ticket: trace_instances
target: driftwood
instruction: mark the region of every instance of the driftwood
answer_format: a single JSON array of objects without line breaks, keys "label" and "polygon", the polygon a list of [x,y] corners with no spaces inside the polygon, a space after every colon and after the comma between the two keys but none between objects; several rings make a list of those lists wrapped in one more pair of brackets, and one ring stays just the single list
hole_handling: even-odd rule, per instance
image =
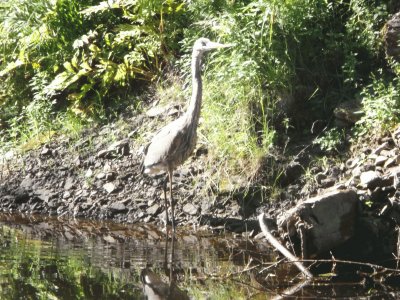
[{"label": "driftwood", "polygon": [[274,247],[300,270],[306,278],[313,278],[313,276],[309,270],[305,268],[303,264],[301,263],[297,257],[296,257],[281,244],[270,232],[264,220],[264,214],[262,213],[258,217],[261,230],[270,244]]}]

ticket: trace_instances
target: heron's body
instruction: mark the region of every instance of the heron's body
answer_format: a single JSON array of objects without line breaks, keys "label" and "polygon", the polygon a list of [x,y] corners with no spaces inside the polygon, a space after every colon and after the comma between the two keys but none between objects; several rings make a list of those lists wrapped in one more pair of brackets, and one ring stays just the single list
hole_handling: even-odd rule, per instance
[{"label": "heron's body", "polygon": [[[202,100],[201,60],[204,53],[212,49],[231,46],[216,43],[204,38],[200,38],[195,43],[193,47],[191,69],[192,67],[192,96],[187,110],[182,116],[165,126],[153,137],[147,149],[146,155],[144,159],[144,172],[148,174],[156,174],[165,171],[169,174],[170,188],[172,221],[172,225],[174,229],[174,216],[172,194],[172,174],[174,169],[180,165],[190,156],[194,149],[196,144],[197,136],[196,132],[199,120]],[[165,206],[168,205],[166,200]]]},{"label": "heron's body", "polygon": [[[153,138],[147,150],[147,154],[144,161],[145,173],[150,174],[157,174],[164,171],[168,172],[169,168],[173,170],[180,165],[190,156],[194,149],[196,144],[196,136],[197,138],[196,130],[193,125],[188,123],[185,115],[164,126]],[[161,147],[158,145],[169,145],[169,147]]]}]

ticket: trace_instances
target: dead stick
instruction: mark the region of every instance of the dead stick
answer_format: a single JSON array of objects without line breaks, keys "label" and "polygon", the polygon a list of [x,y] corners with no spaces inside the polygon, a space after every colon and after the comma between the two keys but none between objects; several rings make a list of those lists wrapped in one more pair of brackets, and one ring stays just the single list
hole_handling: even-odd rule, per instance
[{"label": "dead stick", "polygon": [[283,255],[290,261],[294,263],[301,272],[308,278],[313,278],[313,276],[304,266],[299,260],[297,257],[296,257],[285,248],[269,231],[267,226],[264,221],[264,214],[262,213],[258,217],[261,230],[270,244],[274,247]]},{"label": "dead stick", "polygon": [[284,299],[290,296],[294,296],[292,295],[299,291],[310,283],[311,280],[309,279],[304,279],[304,280],[288,288],[282,292],[278,295],[271,299],[274,300],[279,300]]},{"label": "dead stick", "polygon": [[314,264],[317,263],[338,263],[363,266],[368,267],[369,267],[375,270],[376,269],[386,272],[400,273],[400,269],[397,269],[389,268],[379,265],[371,263],[360,262],[334,259],[319,259],[315,260],[309,259],[300,259],[299,262],[310,262]]}]

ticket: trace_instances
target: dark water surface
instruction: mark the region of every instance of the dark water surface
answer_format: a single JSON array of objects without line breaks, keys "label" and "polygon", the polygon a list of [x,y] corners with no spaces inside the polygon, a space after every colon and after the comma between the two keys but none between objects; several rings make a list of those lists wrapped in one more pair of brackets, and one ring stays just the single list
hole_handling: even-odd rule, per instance
[{"label": "dark water surface", "polygon": [[[128,225],[72,220],[60,220],[42,217],[0,214],[0,299],[145,299],[140,278],[141,271],[146,268],[158,275],[162,281],[168,282],[170,274],[171,251],[173,250],[173,276],[178,288],[193,299],[268,299],[276,297],[287,288],[299,282],[298,272],[289,266],[283,264],[277,268],[273,261],[275,256],[263,242],[256,243],[227,233],[212,234],[204,231],[188,231],[179,227],[173,249],[171,239],[166,241],[165,233],[159,228],[147,225]],[[305,286],[294,294],[296,299],[349,298],[399,299],[400,295],[399,289],[392,287],[367,287],[359,282],[333,283],[331,279],[324,283],[320,279],[318,284],[313,283]],[[255,263],[264,263],[263,267],[253,268]]]}]

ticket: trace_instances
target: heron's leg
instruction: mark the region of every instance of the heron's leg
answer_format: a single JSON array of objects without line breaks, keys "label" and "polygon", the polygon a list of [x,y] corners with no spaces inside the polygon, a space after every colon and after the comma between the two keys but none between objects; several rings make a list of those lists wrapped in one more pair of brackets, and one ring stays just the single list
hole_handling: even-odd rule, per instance
[{"label": "heron's leg", "polygon": [[167,175],[164,181],[163,187],[164,195],[164,199],[165,203],[164,201],[165,211],[166,223],[165,225],[167,229],[168,221],[169,221],[168,214],[168,201],[166,193],[167,188],[168,176],[169,175]]},{"label": "heron's leg", "polygon": [[172,186],[173,172],[172,168],[169,168],[168,173],[169,173],[170,189],[170,199],[171,211],[171,215],[172,229],[174,233],[175,231],[175,226],[174,209],[174,204],[172,192]]}]

